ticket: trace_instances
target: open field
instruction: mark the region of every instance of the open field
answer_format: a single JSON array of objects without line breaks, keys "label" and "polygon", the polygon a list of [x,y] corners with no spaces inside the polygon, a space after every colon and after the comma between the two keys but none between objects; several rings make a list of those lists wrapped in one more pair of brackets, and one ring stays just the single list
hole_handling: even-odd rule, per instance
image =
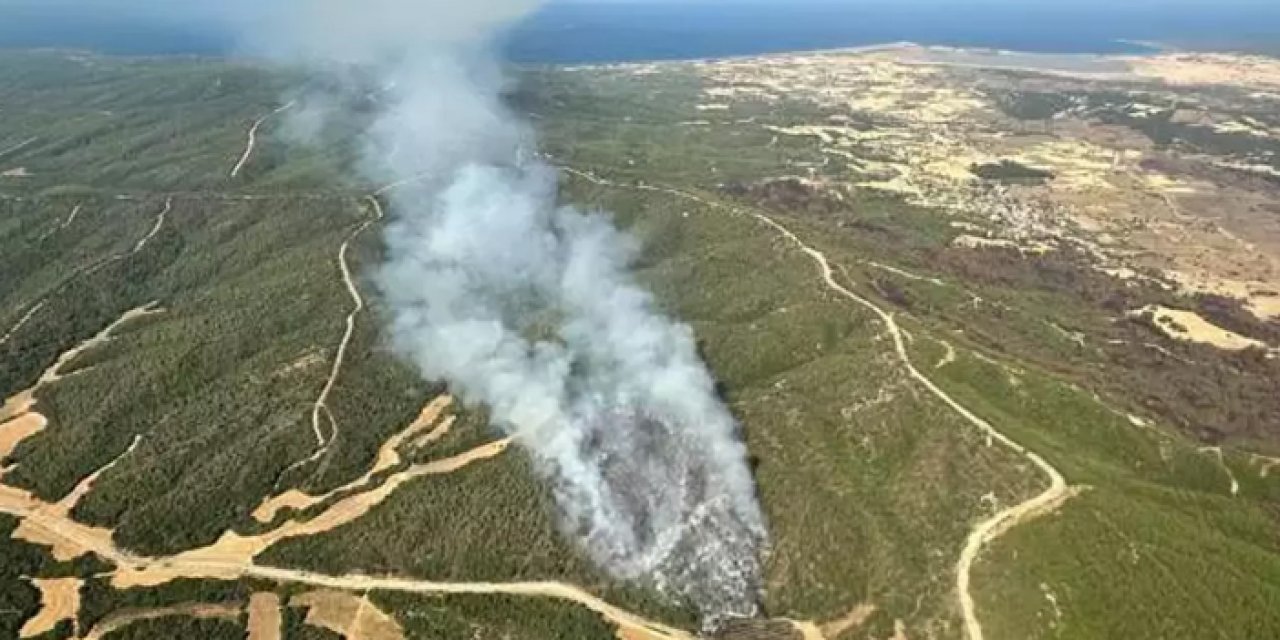
[{"label": "open field", "polygon": [[[923,638],[1270,637],[1280,633],[1280,546],[1276,542],[1280,441],[1280,296],[1279,186],[1270,173],[1280,141],[1264,58],[1206,88],[1204,67],[1233,58],[1108,63],[1105,69],[989,69],[981,56],[891,50],[700,63],[525,70],[511,101],[538,124],[549,160],[564,167],[562,199],[609,213],[643,243],[636,270],[666,311],[690,325],[732,411],[742,422],[771,535],[764,610],[771,619],[726,631],[726,638]],[[442,385],[424,382],[386,348],[380,302],[366,275],[379,263],[381,206],[350,169],[360,112],[333,121],[313,147],[286,144],[289,105],[303,79],[203,60],[126,60],[48,52],[0,55],[0,171],[24,169],[0,178],[0,399],[0,555],[0,634],[39,631],[53,637],[166,638],[177,629],[193,637],[318,638],[688,638],[697,625],[688,606],[604,577],[560,531],[551,497],[527,454],[488,430],[483,409],[454,403]]]}]

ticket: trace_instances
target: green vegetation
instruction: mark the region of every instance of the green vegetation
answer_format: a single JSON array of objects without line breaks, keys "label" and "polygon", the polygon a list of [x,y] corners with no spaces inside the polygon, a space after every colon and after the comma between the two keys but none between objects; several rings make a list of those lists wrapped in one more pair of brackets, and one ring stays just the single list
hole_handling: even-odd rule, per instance
[{"label": "green vegetation", "polygon": [[998,106],[1006,115],[1021,120],[1048,120],[1073,106],[1073,102],[1070,96],[1056,93],[1048,93],[1016,91],[998,95],[996,101]]},{"label": "green vegetation", "polygon": [[1053,179],[1053,172],[1027,166],[1014,161],[1005,159],[996,163],[976,164],[971,167],[970,171],[978,177],[988,181],[1017,184],[1042,184]]},{"label": "green vegetation", "polygon": [[[823,156],[815,141],[764,129],[824,120],[835,111],[804,103],[735,104],[727,114],[698,112],[701,85],[694,68],[680,65],[643,77],[621,69],[529,70],[512,101],[536,119],[554,160],[618,184],[564,177],[563,198],[584,208],[606,210],[643,242],[637,273],[665,311],[691,325],[724,397],[742,423],[772,534],[764,605],[769,615],[829,621],[866,602],[879,610],[853,637],[889,637],[900,619],[911,637],[958,638],[954,566],[973,523],[1043,490],[1045,479],[1026,459],[986,438],[906,375],[879,318],[824,287],[814,262],[750,213],[764,210],[829,257],[840,281],[894,314],[907,332],[915,365],[963,403],[1060,469],[1081,492],[1054,514],[1016,528],[983,553],[973,572],[980,615],[990,638],[1199,637],[1264,638],[1280,634],[1280,554],[1274,535],[1280,484],[1232,445],[1276,451],[1280,362],[1166,341],[1141,322],[1115,321],[1126,311],[1153,303],[1197,309],[1224,327],[1274,342],[1279,331],[1220,298],[1183,299],[1154,287],[1118,285],[1069,250],[1041,256],[953,248],[949,218],[867,190],[834,193],[789,176],[857,176],[855,167]],[[277,122],[264,125],[262,146],[242,176],[228,177],[249,125],[297,89],[300,80],[210,61],[133,61],[53,53],[0,55],[0,149],[39,132],[39,139],[0,161],[29,169],[33,177],[0,181],[1,334],[41,301],[45,304],[0,347],[0,394],[23,390],[57,357],[135,307],[157,300],[165,312],[122,326],[113,340],[74,361],[75,374],[40,393],[38,408],[52,424],[14,452],[5,481],[53,501],[143,437],[75,509],[77,520],[115,528],[117,543],[146,554],[167,554],[210,543],[226,529],[261,530],[248,516],[264,497],[291,488],[325,492],[361,475],[386,437],[408,425],[426,401],[442,392],[389,352],[374,287],[359,280],[371,308],[358,318],[345,366],[327,403],[336,423],[331,450],[316,463],[285,471],[314,450],[311,409],[324,384],[352,302],[338,275],[337,249],[370,214],[360,200],[369,188],[346,177],[362,112],[331,124],[315,147],[286,146]],[[286,541],[264,552],[259,562],[310,570],[457,580],[564,579],[638,612],[688,627],[697,625],[688,607],[603,577],[559,530],[551,494],[525,453],[515,450],[457,472],[410,482],[365,517],[323,535]],[[416,638],[607,638],[612,629],[581,607],[537,599],[372,594]],[[21,575],[95,575],[105,568],[90,559],[57,566],[39,548],[7,540],[15,521],[0,518],[0,611],[0,637],[34,613],[38,597]],[[253,584],[183,580],[157,588],[114,591],[101,576],[85,583],[81,630],[118,611],[183,603],[247,601]],[[1157,114],[1146,124],[1116,114],[1127,95],[1010,95],[1007,114],[1040,121],[1078,103],[1170,144],[1225,147]],[[242,626],[174,617],[129,626],[111,637],[242,637]],[[456,454],[494,438],[482,408],[464,408],[449,438],[411,457],[416,462]],[[1046,173],[1008,161],[974,168],[987,181],[1042,181]],[[375,227],[353,243],[349,258],[356,274],[367,274],[381,259]],[[285,607],[286,638],[335,638],[302,622],[303,610]],[[1233,497],[1225,468],[1200,445],[1226,441],[1225,464],[1241,486]],[[718,207],[628,184],[684,188]],[[170,197],[173,205],[156,235],[134,253]]]},{"label": "green vegetation", "polygon": [[180,579],[158,587],[138,588],[119,590],[112,588],[107,579],[97,578],[86,581],[81,590],[81,608],[78,621],[81,629],[91,629],[110,614],[125,610],[149,610],[188,604],[247,603],[253,587],[246,582],[225,582],[205,580]]},{"label": "green vegetation", "polygon": [[243,625],[235,621],[215,619],[200,619],[187,616],[177,615],[139,621],[106,635],[103,640],[154,640],[160,638],[199,638],[203,640],[243,640],[245,633]]},{"label": "green vegetation", "polygon": [[9,539],[18,524],[16,518],[0,513],[0,566],[0,637],[16,638],[25,621],[40,609],[40,592],[24,578],[38,573],[44,561],[38,547]]}]

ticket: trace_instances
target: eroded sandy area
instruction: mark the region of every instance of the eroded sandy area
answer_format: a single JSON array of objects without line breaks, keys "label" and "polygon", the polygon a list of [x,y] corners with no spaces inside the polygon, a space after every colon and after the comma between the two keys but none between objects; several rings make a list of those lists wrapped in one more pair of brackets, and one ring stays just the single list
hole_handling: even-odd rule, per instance
[{"label": "eroded sandy area", "polygon": [[1135,316],[1149,316],[1156,328],[1169,337],[1173,339],[1210,345],[1224,350],[1239,351],[1251,348],[1270,349],[1265,343],[1239,334],[1215,325],[1193,312],[1152,305],[1130,313]]},{"label": "eroded sandy area", "polygon": [[[1280,143],[1280,125],[1245,113],[1280,85],[1280,59],[1224,54],[1168,54],[1142,57],[1048,56],[903,46],[860,52],[825,52],[701,62],[689,66],[705,79],[705,101],[730,107],[707,116],[733,120],[735,107],[783,105],[784,101],[806,100],[820,106],[826,114],[786,125],[760,123],[772,136],[802,139],[825,157],[823,166],[797,163],[789,174],[841,201],[856,189],[876,189],[951,215],[970,227],[959,245],[978,250],[1000,247],[1035,253],[1070,247],[1087,253],[1105,273],[1157,273],[1163,286],[1189,293],[1213,293],[1238,299],[1260,319],[1280,319],[1280,224],[1275,215],[1280,196],[1279,168],[1267,145]],[[1158,145],[1140,131],[1144,124],[1167,121],[1215,135],[1238,135],[1262,146],[1212,153]],[[1009,110],[1008,95],[1048,96],[1052,108],[1029,101],[1044,113],[1019,120]],[[1044,172],[1048,179],[982,179],[975,170],[1007,163],[1021,171]],[[1215,87],[1237,88],[1240,102],[1217,93]]]},{"label": "eroded sandy area", "polygon": [[404,640],[406,634],[394,618],[382,611],[365,596],[361,597],[342,591],[321,590],[307,593],[291,599],[290,606],[307,607],[305,624],[329,630],[351,640]]},{"label": "eroded sandy area", "polygon": [[411,448],[420,449],[444,437],[452,426],[453,416],[440,417],[452,405],[453,398],[446,395],[434,399],[425,406],[417,418],[401,432],[388,439],[380,448],[373,466],[359,478],[323,495],[310,495],[296,489],[292,489],[280,495],[266,499],[251,515],[262,523],[271,523],[282,510],[289,509],[300,511],[321,503],[335,496],[368,485],[376,475],[399,465],[402,461],[400,450],[407,442]]},{"label": "eroded sandy area", "polygon": [[80,589],[83,582],[78,578],[59,578],[55,579],[34,579],[31,583],[39,589],[41,596],[41,608],[35,616],[27,620],[20,630],[20,637],[25,638],[35,637],[53,630],[57,624],[64,620],[75,621],[80,610]]},{"label": "eroded sandy area", "polygon": [[248,631],[247,640],[280,640],[282,631],[282,615],[281,604],[279,596],[272,592],[259,592],[252,595],[249,602],[247,627]]}]

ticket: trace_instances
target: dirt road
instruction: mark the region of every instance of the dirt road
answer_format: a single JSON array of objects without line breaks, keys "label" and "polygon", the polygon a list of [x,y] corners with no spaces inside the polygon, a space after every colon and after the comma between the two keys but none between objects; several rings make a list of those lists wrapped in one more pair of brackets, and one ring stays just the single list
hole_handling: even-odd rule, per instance
[{"label": "dirt road", "polygon": [[163,227],[166,217],[172,209],[173,198],[169,196],[166,200],[164,207],[158,215],[152,228],[146,235],[137,242],[132,250],[130,255],[138,253],[144,249],[148,242],[154,238]]},{"label": "dirt road", "polygon": [[24,326],[47,304],[47,300],[42,300],[31,306],[29,310],[2,336],[0,336],[0,345],[6,344],[12,337],[16,333]]},{"label": "dirt road", "polygon": [[[354,334],[357,317],[365,310],[365,302],[355,282],[348,260],[350,245],[369,228],[375,223],[382,220],[385,215],[381,205],[376,198],[371,196],[366,199],[375,215],[364,222],[341,244],[338,253],[338,263],[341,277],[353,303],[353,307],[345,318],[345,329],[332,364],[330,374],[312,407],[311,424],[317,444],[316,450],[309,456],[293,463],[281,475],[282,479],[288,472],[318,460],[326,454],[338,432],[338,425],[327,404],[328,399],[334,388],[341,373],[349,346]],[[322,416],[327,419],[330,425],[330,436],[326,438],[321,428]]]},{"label": "dirt road", "polygon": [[293,107],[296,101],[291,101],[255,121],[249,130],[246,147],[241,157],[230,172],[230,177],[235,179],[239,175],[251,158],[257,143],[257,135],[260,128],[269,118]]},{"label": "dirt road", "polygon": [[2,158],[18,151],[38,141],[40,137],[32,137],[0,151],[0,158]]}]

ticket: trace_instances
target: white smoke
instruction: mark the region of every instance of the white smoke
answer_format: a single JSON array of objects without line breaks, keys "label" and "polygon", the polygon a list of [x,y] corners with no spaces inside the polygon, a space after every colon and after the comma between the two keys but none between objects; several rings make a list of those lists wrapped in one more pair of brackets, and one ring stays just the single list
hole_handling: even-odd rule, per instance
[{"label": "white smoke", "polygon": [[651,584],[671,596],[692,601],[711,624],[726,617],[755,615],[760,593],[760,556],[767,536],[736,423],[716,396],[713,380],[699,358],[691,330],[666,318],[627,272],[638,247],[632,239],[616,230],[606,215],[557,206],[557,173],[536,158],[532,133],[500,100],[504,80],[487,51],[498,32],[535,6],[527,0],[307,0],[267,22],[274,48],[306,63],[327,67],[358,65],[376,73],[383,110],[370,130],[364,171],[379,183],[414,181],[390,193],[393,219],[385,230],[388,255],[376,278],[391,313],[394,345],[430,379],[445,379],[464,401],[489,406],[494,424],[531,452],[555,490],[565,528],[602,567],[621,579]]}]

